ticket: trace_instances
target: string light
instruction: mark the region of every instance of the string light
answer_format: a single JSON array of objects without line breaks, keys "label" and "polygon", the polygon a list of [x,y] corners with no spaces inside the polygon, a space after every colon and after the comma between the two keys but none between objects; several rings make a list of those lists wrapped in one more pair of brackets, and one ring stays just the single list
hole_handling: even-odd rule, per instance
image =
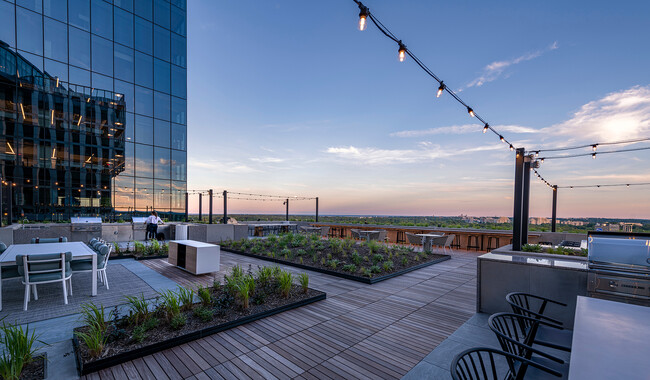
[{"label": "string light", "polygon": [[436,97],[439,98],[442,94],[446,87],[446,86],[443,81],[441,81],[437,93]]},{"label": "string light", "polygon": [[539,152],[562,151],[573,150],[577,149],[590,148],[595,152],[599,146],[604,145],[611,145],[632,144],[642,142],[650,141],[650,137],[645,138],[633,139],[628,140],[624,140],[609,142],[601,142],[575,146],[557,148],[545,149],[539,149],[535,151]]},{"label": "string light", "polygon": [[594,153],[592,155],[592,159],[596,159],[596,155],[598,154]]},{"label": "string light", "polygon": [[406,52],[406,46],[400,41],[398,42],[399,46],[398,53],[399,61],[402,62],[405,60]]},{"label": "string light", "polygon": [[509,147],[510,151],[514,151],[514,147],[511,143]]},{"label": "string light", "polygon": [[503,136],[501,135],[499,135],[499,138],[501,142],[505,142],[505,140]]},{"label": "string light", "polygon": [[487,123],[484,125],[483,131],[484,135],[489,129],[489,125]]},{"label": "string light", "polygon": [[468,114],[472,117],[475,117],[475,114],[472,108],[471,107],[467,107]]},{"label": "string light", "polygon": [[359,7],[360,11],[359,16],[359,28],[360,32],[365,30],[367,26],[368,8],[362,4],[360,3],[359,2]]},{"label": "string light", "polygon": [[593,146],[592,144],[592,150],[595,152],[597,149],[598,144],[594,144]]}]

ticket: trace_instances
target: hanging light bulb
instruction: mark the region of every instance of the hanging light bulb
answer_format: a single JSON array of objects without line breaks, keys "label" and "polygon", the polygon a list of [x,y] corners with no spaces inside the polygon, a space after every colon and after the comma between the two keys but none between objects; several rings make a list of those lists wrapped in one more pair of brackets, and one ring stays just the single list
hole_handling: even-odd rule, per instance
[{"label": "hanging light bulb", "polygon": [[538,157],[539,155],[539,151],[536,151],[535,153],[535,157]]},{"label": "hanging light bulb", "polygon": [[501,135],[499,135],[499,138],[501,142],[505,142],[505,140],[503,136]]},{"label": "hanging light bulb", "polygon": [[597,149],[598,144],[594,144],[593,146],[592,144],[592,150],[595,152]]},{"label": "hanging light bulb", "polygon": [[471,117],[475,117],[475,114],[472,108],[468,106],[467,109],[468,112]]},{"label": "hanging light bulb", "polygon": [[544,158],[541,158],[540,161],[542,164],[544,162]]},{"label": "hanging light bulb", "polygon": [[436,97],[439,98],[442,94],[446,87],[446,86],[443,81],[441,81],[437,93]]},{"label": "hanging light bulb", "polygon": [[596,159],[596,155],[598,154],[594,153],[592,155],[592,159]]},{"label": "hanging light bulb", "polygon": [[398,53],[399,61],[402,62],[405,60],[406,52],[406,46],[400,41],[398,42],[399,46]]},{"label": "hanging light bulb", "polygon": [[367,25],[368,9],[367,7],[360,3],[359,6],[360,11],[359,16],[359,28],[360,32],[365,30]]},{"label": "hanging light bulb", "polygon": [[629,184],[626,185],[629,189],[630,185]]},{"label": "hanging light bulb", "polygon": [[483,129],[483,133],[486,133],[487,132],[489,128],[489,124],[486,123]]},{"label": "hanging light bulb", "polygon": [[514,151],[514,148],[512,144],[511,143],[509,147],[510,151]]}]

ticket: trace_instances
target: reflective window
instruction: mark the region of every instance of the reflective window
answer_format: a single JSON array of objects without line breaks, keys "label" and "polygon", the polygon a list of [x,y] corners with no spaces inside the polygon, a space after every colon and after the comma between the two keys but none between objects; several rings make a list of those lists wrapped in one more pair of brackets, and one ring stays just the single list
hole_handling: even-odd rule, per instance
[{"label": "reflective window", "polygon": [[133,22],[134,24],[133,16],[132,14],[119,8],[114,8],[114,41],[121,44],[131,47],[133,47],[134,33]]},{"label": "reflective window", "polygon": [[69,64],[77,66],[86,69],[90,69],[90,34],[75,28],[69,28]]},{"label": "reflective window", "polygon": [[110,41],[100,37],[92,35],[92,70],[107,75],[113,75],[113,43]]},{"label": "reflective window", "polygon": [[139,177],[153,177],[153,146],[139,144],[135,144],[135,161],[136,175]]},{"label": "reflective window", "polygon": [[113,78],[108,76],[103,75],[96,73],[92,73],[92,87],[97,90],[105,90],[112,91],[113,89]]},{"label": "reflective window", "polygon": [[45,18],[44,21],[44,53],[46,57],[61,61],[67,63],[68,57],[68,51],[67,46],[68,42],[67,35],[68,30],[67,25],[60,22]]},{"label": "reflective window", "polygon": [[134,6],[135,4],[135,14],[146,19],[151,20],[152,20],[152,0],[136,0]]},{"label": "reflective window", "polygon": [[187,166],[186,152],[182,151],[172,150],[172,180],[186,180],[186,164]]},{"label": "reflective window", "polygon": [[154,119],[154,145],[167,148],[170,148],[171,126],[169,122],[157,119]]},{"label": "reflective window", "polygon": [[68,16],[69,24],[73,25],[85,30],[90,31],[90,4],[89,0],[69,0],[68,5]]},{"label": "reflective window", "polygon": [[186,67],[186,38],[179,36],[175,34],[171,34],[171,62],[176,65]]},{"label": "reflective window", "polygon": [[153,9],[154,13],[154,17],[153,22],[165,28],[170,29],[170,4],[165,0],[154,0],[154,5]]},{"label": "reflective window", "polygon": [[169,180],[154,180],[154,206],[158,211],[165,210],[169,210],[171,206],[171,184]]},{"label": "reflective window", "polygon": [[134,53],[133,49],[116,44],[114,46],[114,64],[115,78],[121,79],[126,81],[133,82],[134,80]]},{"label": "reflective window", "polygon": [[108,39],[113,39],[113,10],[111,5],[102,0],[92,0],[92,33],[96,34]]},{"label": "reflective window", "polygon": [[135,48],[140,51],[150,54],[153,54],[153,27],[152,23],[146,20],[136,17],[135,20]]},{"label": "reflective window", "polygon": [[131,142],[135,141],[134,133],[135,125],[135,115],[129,112],[126,113],[125,122],[125,140],[127,141],[131,141]]},{"label": "reflective window", "polygon": [[43,0],[43,13],[47,16],[58,20],[63,22],[67,22],[67,0]]},{"label": "reflective window", "polygon": [[186,120],[187,104],[186,100],[176,97],[172,97],[172,114],[171,118],[172,122],[182,124],[186,124],[187,122]]},{"label": "reflective window", "polygon": [[68,82],[68,67],[66,64],[51,60],[45,58],[45,72],[53,77],[57,77],[64,82]]},{"label": "reflective window", "polygon": [[171,0],[171,4],[172,4],[180,8],[181,9],[186,10],[186,0]]},{"label": "reflective window", "polygon": [[183,212],[185,204],[184,202],[185,198],[185,193],[187,189],[185,182],[172,181],[172,209],[176,212]]},{"label": "reflective window", "polygon": [[135,185],[136,210],[140,211],[151,210],[153,207],[153,179],[135,178]]},{"label": "reflective window", "polygon": [[17,47],[22,50],[39,55],[43,55],[43,39],[42,16],[38,14],[19,7],[16,9],[17,17],[20,21],[17,25]]},{"label": "reflective window", "polygon": [[172,95],[184,98],[188,97],[187,96],[187,89],[186,91],[187,81],[186,70],[182,68],[176,66],[172,66]]},{"label": "reflective window", "polygon": [[70,66],[69,69],[69,82],[73,84],[90,87],[91,85],[90,75],[90,71]]},{"label": "reflective window", "polygon": [[16,47],[15,34],[15,6],[6,2],[0,1],[0,39],[12,47]]},{"label": "reflective window", "polygon": [[135,52],[135,83],[142,86],[153,88],[153,58],[150,56],[139,52]]},{"label": "reflective window", "polygon": [[186,148],[186,139],[187,135],[186,130],[186,126],[178,124],[172,124],[172,149],[185,150]]},{"label": "reflective window", "polygon": [[[125,142],[125,169],[123,173],[125,175],[134,175],[135,172],[134,167],[135,148],[133,143],[129,142]],[[132,187],[132,181],[131,184]]]},{"label": "reflective window", "polygon": [[170,163],[171,157],[171,151],[167,148],[155,147],[154,154],[154,174],[155,178],[166,179],[170,179],[170,174],[171,167]]},{"label": "reflective window", "polygon": [[138,143],[150,144],[151,145],[153,144],[154,128],[153,119],[149,117],[137,115],[135,117],[135,141]]},{"label": "reflective window", "polygon": [[154,59],[154,89],[161,92],[170,93],[171,69],[170,63],[158,59]]},{"label": "reflective window", "polygon": [[138,114],[144,115],[152,117],[153,115],[153,91],[136,85],[135,92],[135,112]]},{"label": "reflective window", "polygon": [[42,11],[42,0],[16,0],[16,4],[20,6],[31,10],[35,12],[41,13]]},{"label": "reflective window", "polygon": [[171,108],[170,99],[170,95],[169,95],[155,91],[154,94],[154,117],[164,120],[169,121],[170,119]]},{"label": "reflective window", "polygon": [[128,83],[117,80],[115,80],[114,85],[115,92],[120,93],[124,95],[124,99],[126,103],[126,110],[130,112],[135,112],[134,103],[134,88],[133,84]]},{"label": "reflective window", "polygon": [[166,61],[170,61],[170,33],[169,31],[158,26],[154,24],[154,56],[158,58],[162,59]]},{"label": "reflective window", "polygon": [[186,34],[186,12],[180,9],[175,7],[171,7],[171,21],[170,30],[180,35],[185,36]]},{"label": "reflective window", "polygon": [[115,5],[116,6],[129,11],[130,12],[134,11],[133,10],[133,0],[113,0],[113,1]]}]

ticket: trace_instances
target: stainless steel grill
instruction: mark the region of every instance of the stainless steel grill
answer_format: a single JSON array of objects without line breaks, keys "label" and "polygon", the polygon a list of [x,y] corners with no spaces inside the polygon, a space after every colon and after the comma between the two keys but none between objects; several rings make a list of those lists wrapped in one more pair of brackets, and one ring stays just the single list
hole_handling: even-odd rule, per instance
[{"label": "stainless steel grill", "polygon": [[147,218],[148,217],[132,217],[132,222],[134,231],[135,230],[144,230],[146,229],[146,225],[145,222]]},{"label": "stainless steel grill", "polygon": [[76,232],[101,232],[102,221],[100,217],[71,217],[71,231]]},{"label": "stainless steel grill", "polygon": [[608,299],[616,301],[650,306],[650,234],[601,233],[595,232],[589,234],[588,243],[588,295],[592,297]]}]

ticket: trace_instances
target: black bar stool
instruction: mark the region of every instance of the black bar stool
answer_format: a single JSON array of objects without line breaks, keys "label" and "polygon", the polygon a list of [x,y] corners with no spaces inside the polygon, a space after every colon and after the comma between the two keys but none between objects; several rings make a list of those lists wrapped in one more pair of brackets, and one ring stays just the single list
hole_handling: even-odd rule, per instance
[{"label": "black bar stool", "polygon": [[405,243],[406,241],[406,236],[404,231],[397,231],[397,234],[396,243]]},{"label": "black bar stool", "polygon": [[452,242],[451,247],[454,249],[460,249],[461,245],[460,244],[460,235],[457,234]]},{"label": "black bar stool", "polygon": [[[494,249],[496,249],[500,247],[500,244],[499,237],[495,236],[489,236],[487,242],[487,251],[489,252]],[[495,243],[495,245],[494,246],[491,244]]]},{"label": "black bar stool", "polygon": [[[467,250],[475,249],[477,251],[481,249],[479,241],[479,235],[468,235],[467,248]],[[472,241],[473,239],[473,243]]]}]

